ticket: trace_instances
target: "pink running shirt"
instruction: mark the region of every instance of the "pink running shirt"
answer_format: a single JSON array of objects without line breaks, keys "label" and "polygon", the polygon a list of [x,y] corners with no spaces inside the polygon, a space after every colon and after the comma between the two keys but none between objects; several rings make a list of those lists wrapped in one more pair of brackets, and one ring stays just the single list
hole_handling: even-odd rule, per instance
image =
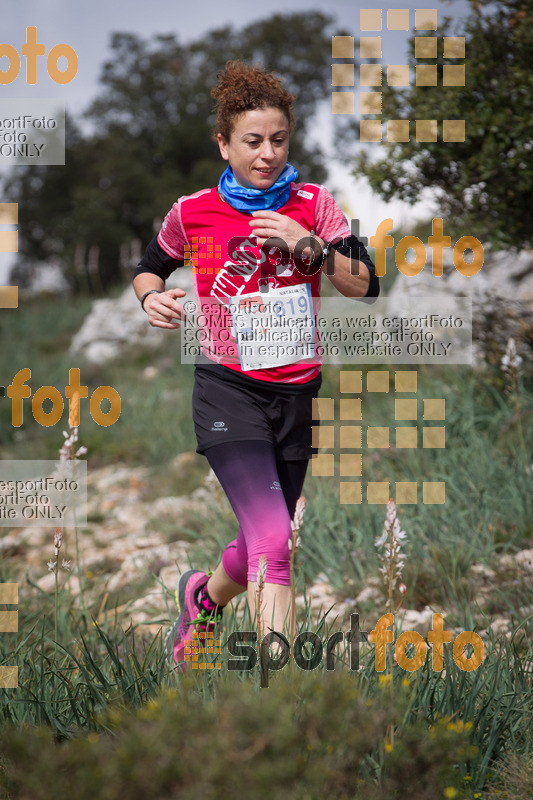
[{"label": "pink running shirt", "polygon": [[[202,352],[211,360],[256,379],[289,383],[304,383],[317,376],[323,359],[316,354],[308,358],[295,357],[292,362],[256,369],[251,368],[243,353],[247,350],[237,343],[230,305],[234,310],[238,304],[263,303],[278,292],[287,296],[288,309],[292,298],[301,304],[312,298],[314,315],[319,307],[321,269],[308,276],[296,266],[293,256],[276,250],[267,256],[269,248],[257,246],[250,224],[251,214],[237,210],[224,201],[215,187],[179,199],[166,216],[157,240],[168,255],[193,266],[197,307],[202,310]],[[336,241],[352,235],[346,218],[330,193],[322,186],[315,184],[293,183],[288,201],[277,211],[298,221],[306,231],[313,232],[324,241]],[[290,345],[277,345],[277,352],[290,353]],[[314,346],[320,342],[316,325],[314,329]]]}]

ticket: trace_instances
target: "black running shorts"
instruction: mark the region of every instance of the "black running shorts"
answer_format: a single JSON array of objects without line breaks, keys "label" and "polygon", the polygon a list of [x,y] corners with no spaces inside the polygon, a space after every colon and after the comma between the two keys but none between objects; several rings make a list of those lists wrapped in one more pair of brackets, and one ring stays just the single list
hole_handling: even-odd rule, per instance
[{"label": "black running shorts", "polygon": [[312,399],[317,397],[322,380],[320,375],[305,384],[284,384],[279,382],[271,383],[252,378],[220,365],[196,365],[193,395],[193,418],[198,445],[197,452],[203,454],[206,449],[214,445],[231,441],[261,440],[270,442],[274,445],[276,459],[287,461],[309,459],[315,451],[312,447],[312,426],[320,424],[312,419]]}]

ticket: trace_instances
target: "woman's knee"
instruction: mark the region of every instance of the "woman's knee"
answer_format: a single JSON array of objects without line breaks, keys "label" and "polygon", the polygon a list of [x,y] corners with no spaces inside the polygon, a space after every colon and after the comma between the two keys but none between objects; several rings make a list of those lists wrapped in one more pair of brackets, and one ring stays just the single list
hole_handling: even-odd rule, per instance
[{"label": "woman's knee", "polygon": [[270,531],[269,535],[259,538],[254,542],[254,546],[248,554],[248,580],[257,580],[257,577],[249,577],[257,574],[259,558],[265,556],[267,563],[266,582],[285,584],[290,584],[290,555],[289,540],[293,537],[289,524],[281,530]]}]

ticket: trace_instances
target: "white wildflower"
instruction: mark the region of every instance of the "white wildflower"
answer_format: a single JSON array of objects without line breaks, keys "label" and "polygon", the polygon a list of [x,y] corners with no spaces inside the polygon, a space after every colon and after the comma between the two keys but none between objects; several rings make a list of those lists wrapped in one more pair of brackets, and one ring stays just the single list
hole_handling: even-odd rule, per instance
[{"label": "white wildflower", "polygon": [[510,337],[508,340],[505,353],[502,357],[501,362],[501,367],[503,371],[510,372],[518,369],[523,360],[517,353],[516,346],[514,338]]},{"label": "white wildflower", "polygon": [[383,546],[387,540],[389,535],[387,531],[388,530],[384,530],[381,536],[377,537],[375,541],[375,546],[378,548]]},{"label": "white wildflower", "polygon": [[301,496],[298,500],[296,504],[293,520],[291,522],[291,526],[293,531],[298,531],[301,527],[306,506],[306,500],[304,496]]},{"label": "white wildflower", "polygon": [[258,639],[261,643],[263,630],[262,621],[262,612],[263,608],[262,603],[262,598],[266,577],[268,563],[265,555],[261,555],[258,561],[258,563],[256,597],[256,616]]},{"label": "white wildflower", "polygon": [[[401,576],[404,565],[404,555],[402,551],[402,545],[406,538],[406,532],[402,531],[398,517],[394,500],[390,499],[387,505],[387,513],[382,534],[375,539],[375,546],[379,549],[383,548],[383,554],[379,554],[383,565],[379,569],[383,577],[384,582],[388,587],[388,601],[389,611],[392,611],[392,592]],[[400,590],[402,597],[406,590],[405,585],[401,583]]]},{"label": "white wildflower", "polygon": [[61,448],[59,451],[60,455],[60,462],[75,461],[79,455],[87,454],[87,448],[83,446],[79,448],[76,453],[72,452],[74,447],[78,441],[78,427],[71,427],[69,435],[66,431],[62,432],[65,439]]},{"label": "white wildflower", "polygon": [[[296,550],[301,544],[301,538],[298,534],[294,542],[294,546]],[[292,537],[288,539],[288,545],[289,551],[292,551],[293,544],[293,540]]]},{"label": "white wildflower", "polygon": [[259,559],[258,564],[258,579],[259,583],[263,584],[265,582],[267,569],[268,564],[266,556],[262,555]]},{"label": "white wildflower", "polygon": [[47,562],[48,570],[54,572],[57,565],[57,561],[52,561],[52,559],[51,559]]},{"label": "white wildflower", "polygon": [[71,560],[67,560],[63,558],[61,567],[69,572],[71,568]]}]

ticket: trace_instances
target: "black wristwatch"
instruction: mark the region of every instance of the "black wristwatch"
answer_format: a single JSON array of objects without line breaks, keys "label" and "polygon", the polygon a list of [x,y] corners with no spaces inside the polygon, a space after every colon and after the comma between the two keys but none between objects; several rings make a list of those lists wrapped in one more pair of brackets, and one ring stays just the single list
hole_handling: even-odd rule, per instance
[{"label": "black wristwatch", "polygon": [[143,304],[145,299],[149,294],[156,293],[162,293],[161,290],[157,290],[153,289],[144,293],[140,299],[140,304],[144,311],[144,306]]},{"label": "black wristwatch", "polygon": [[322,267],[326,261],[328,257],[333,246],[332,242],[325,241],[321,248],[321,252],[314,258],[310,265],[310,266],[315,267]]}]

